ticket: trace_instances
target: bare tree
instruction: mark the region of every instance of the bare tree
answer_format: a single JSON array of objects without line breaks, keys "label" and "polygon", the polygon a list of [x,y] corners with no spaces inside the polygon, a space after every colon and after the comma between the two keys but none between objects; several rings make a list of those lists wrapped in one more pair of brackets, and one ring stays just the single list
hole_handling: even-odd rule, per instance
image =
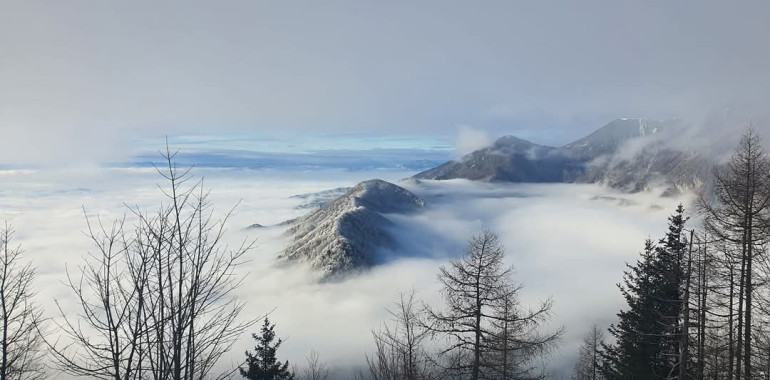
[{"label": "bare tree", "polygon": [[391,316],[390,321],[379,330],[372,332],[375,344],[375,353],[371,356],[367,355],[367,377],[360,373],[359,377],[381,380],[388,379],[419,380],[439,378],[438,368],[433,357],[428,353],[427,345],[431,332],[425,321],[424,311],[417,302],[415,289],[409,292],[400,294],[399,300],[388,312]]},{"label": "bare tree", "polygon": [[366,358],[366,369],[358,372],[355,377],[358,380],[401,380],[399,364],[400,358],[395,350],[392,349],[378,332],[372,332],[375,347],[374,352],[371,356],[367,353]]},{"label": "bare tree", "polygon": [[710,322],[711,318],[709,305],[707,302],[711,295],[710,288],[713,282],[709,275],[714,270],[708,253],[709,243],[709,236],[704,232],[702,237],[698,237],[690,240],[694,243],[697,238],[697,257],[695,260],[695,273],[691,273],[696,276],[693,289],[693,295],[696,301],[695,306],[696,317],[694,323],[696,330],[695,342],[696,376],[696,380],[702,380],[706,377],[707,345],[707,326]]},{"label": "bare tree", "polygon": [[576,362],[573,375],[573,380],[600,380],[604,379],[600,371],[601,363],[601,348],[604,341],[604,332],[596,325],[592,325],[591,329],[584,339],[580,348],[578,361]]},{"label": "bare tree", "polygon": [[524,309],[520,303],[519,295],[524,286],[511,284],[506,285],[501,291],[503,296],[493,309],[493,318],[490,318],[491,334],[487,346],[488,354],[483,365],[488,368],[488,374],[482,377],[489,379],[534,379],[546,377],[545,368],[543,364],[545,358],[555,346],[563,332],[563,328],[548,332],[543,332],[543,326],[549,319],[553,302],[550,298],[543,301],[534,309]]},{"label": "bare tree", "polygon": [[[759,136],[750,128],[742,137],[736,151],[727,164],[715,170],[714,199],[705,199],[700,202],[705,216],[705,226],[708,232],[727,244],[725,261],[730,265],[729,282],[730,304],[729,308],[730,336],[735,335],[735,344],[730,343],[730,379],[753,378],[756,374],[752,368],[753,302],[756,275],[755,262],[763,251],[762,248],[769,238],[770,226],[768,215],[770,211],[770,160],[764,150]],[[737,327],[733,333],[732,319],[737,319]],[[738,302],[733,306],[733,299]]]},{"label": "bare tree", "polygon": [[306,358],[306,366],[301,373],[300,380],[328,380],[329,376],[329,371],[326,363],[321,361],[319,353],[315,350],[311,350],[310,354]]},{"label": "bare tree", "polygon": [[21,247],[13,244],[14,229],[6,223],[0,227],[0,321],[2,325],[0,332],[0,380],[12,380],[41,379],[45,377],[43,342],[38,330],[38,326],[42,320],[42,313],[40,309],[32,300],[34,293],[32,286],[35,276],[35,271],[30,263],[24,261]]},{"label": "bare tree", "polygon": [[254,244],[246,241],[232,250],[224,242],[225,226],[232,210],[219,219],[215,219],[201,182],[192,180],[190,169],[181,170],[176,167],[173,154],[167,149],[163,155],[165,166],[156,168],[167,184],[160,188],[165,199],[158,210],[152,213],[128,206],[133,224],[129,225],[125,218],[114,222],[108,228],[99,220],[94,224],[87,216],[88,234],[96,249],[88,255],[78,277],[67,274],[67,284],[77,299],[80,311],[77,318],[66,314],[60,304],[61,320],[56,323],[65,336],[63,341],[48,342],[54,357],[64,371],[73,375],[116,380],[150,379],[157,380],[195,380],[207,378],[223,378],[235,372],[237,367],[213,374],[214,365],[231,347],[234,342],[255,320],[240,321],[239,316],[244,304],[233,294],[244,278],[235,271]]},{"label": "bare tree", "polygon": [[[487,229],[470,239],[464,256],[451,262],[448,268],[442,266],[438,277],[442,285],[446,308],[439,311],[428,309],[429,317],[433,322],[432,331],[437,334],[447,335],[451,344],[442,352],[447,353],[457,351],[454,356],[463,359],[455,363],[453,369],[461,376],[467,376],[474,380],[500,377],[499,369],[504,368],[506,377],[521,371],[531,374],[526,368],[505,368],[515,357],[514,364],[530,363],[533,355],[547,351],[546,347],[552,345],[562,333],[541,334],[537,332],[552,306],[550,300],[543,302],[535,310],[525,311],[518,303],[516,295],[520,289],[511,279],[513,269],[503,263],[505,252],[496,234]],[[501,353],[504,360],[500,361]]]}]

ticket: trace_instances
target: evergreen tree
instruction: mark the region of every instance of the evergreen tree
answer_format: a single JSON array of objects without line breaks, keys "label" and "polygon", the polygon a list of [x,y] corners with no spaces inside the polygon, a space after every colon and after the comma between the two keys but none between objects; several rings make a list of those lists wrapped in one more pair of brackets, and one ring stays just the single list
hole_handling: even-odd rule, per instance
[{"label": "evergreen tree", "polygon": [[609,332],[615,339],[615,343],[611,345],[603,345],[603,374],[606,378],[619,379],[664,379],[677,378],[683,349],[682,338],[684,333],[681,322],[683,315],[685,267],[683,263],[685,259],[687,243],[683,235],[685,222],[684,209],[681,204],[669,219],[669,226],[665,237],[656,246],[649,238],[646,242],[642,257],[635,265],[628,265],[623,282],[619,287],[628,305],[628,310],[619,311],[618,323],[610,327]]},{"label": "evergreen tree", "polygon": [[684,233],[684,226],[688,219],[684,215],[684,207],[680,204],[673,215],[669,217],[668,230],[664,238],[660,240],[656,249],[655,276],[659,282],[659,287],[654,295],[657,306],[658,321],[663,337],[661,341],[665,361],[669,367],[669,373],[658,373],[666,378],[674,378],[680,375],[680,370],[687,370],[687,333],[683,322],[686,310],[685,301],[688,254],[687,249],[688,243]]},{"label": "evergreen tree", "polygon": [[274,343],[275,337],[274,324],[270,324],[269,320],[266,316],[261,331],[261,335],[252,334],[253,338],[258,342],[254,354],[247,352],[246,368],[240,368],[241,375],[247,379],[252,380],[295,380],[295,375],[289,369],[289,361],[282,362],[277,361],[276,352],[282,343],[280,338]]},{"label": "evergreen tree", "polygon": [[628,306],[628,310],[618,312],[618,324],[610,326],[609,332],[616,340],[615,344],[603,346],[603,361],[602,372],[605,377],[617,379],[652,379],[654,371],[651,365],[660,358],[656,342],[651,340],[654,336],[657,329],[652,302],[652,282],[651,277],[655,247],[651,239],[645,240],[645,246],[641,259],[637,261],[636,265],[628,265],[628,269],[624,275],[624,284],[619,286]]}]

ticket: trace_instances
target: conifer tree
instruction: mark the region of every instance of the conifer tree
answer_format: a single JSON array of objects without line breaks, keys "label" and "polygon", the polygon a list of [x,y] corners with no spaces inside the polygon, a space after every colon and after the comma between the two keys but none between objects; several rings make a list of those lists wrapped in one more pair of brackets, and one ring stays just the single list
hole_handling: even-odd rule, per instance
[{"label": "conifer tree", "polygon": [[270,323],[266,316],[261,331],[260,335],[252,334],[253,338],[257,341],[254,354],[246,352],[247,357],[246,362],[246,368],[241,368],[240,372],[243,377],[250,380],[295,380],[295,375],[289,369],[289,361],[281,363],[277,358],[276,353],[283,341],[280,338],[274,343],[276,336],[274,331],[275,325]]},{"label": "conifer tree", "polygon": [[548,353],[561,336],[562,330],[543,332],[542,328],[550,315],[552,302],[549,298],[530,310],[525,308],[517,302],[521,286],[515,283],[511,277],[513,268],[504,264],[505,251],[497,234],[487,229],[471,238],[464,256],[450,262],[449,266],[441,268],[438,277],[442,285],[446,306],[444,310],[427,309],[432,332],[448,337],[451,345],[443,352],[458,359],[449,369],[459,377],[474,380],[497,378],[541,378],[542,372],[538,360]]},{"label": "conifer tree", "polygon": [[661,334],[665,337],[662,341],[665,359],[668,364],[670,371],[665,374],[665,378],[673,378],[679,375],[681,370],[686,372],[687,367],[687,333],[684,326],[685,301],[688,254],[687,249],[688,243],[685,237],[684,225],[688,221],[684,214],[684,207],[680,204],[673,215],[669,217],[668,230],[664,238],[660,240],[656,249],[655,276],[658,280],[660,285],[653,297],[657,304],[658,323],[661,328]]},{"label": "conifer tree", "polygon": [[641,259],[634,265],[628,265],[628,269],[624,275],[623,285],[618,285],[628,305],[628,310],[623,310],[618,313],[619,322],[610,327],[609,332],[616,340],[614,345],[603,345],[603,357],[602,374],[608,378],[647,379],[654,378],[655,369],[651,366],[660,360],[661,356],[655,340],[657,325],[652,296],[653,290],[652,268],[654,264],[655,247],[652,240],[646,239]]},{"label": "conifer tree", "polygon": [[681,204],[669,219],[669,226],[665,237],[656,246],[651,239],[646,240],[642,258],[634,265],[629,265],[624,277],[623,284],[619,286],[628,306],[627,310],[620,311],[618,315],[619,321],[610,327],[609,332],[616,339],[613,345],[603,345],[603,374],[606,378],[619,379],[667,379],[679,377],[684,348],[682,344],[684,331],[681,322],[683,317],[685,266],[687,244],[683,235],[685,222],[684,209]]},{"label": "conifer tree", "polygon": [[714,169],[714,191],[712,197],[701,199],[700,206],[703,211],[705,228],[724,248],[720,259],[726,263],[729,270],[726,274],[729,295],[726,313],[728,322],[728,379],[755,379],[764,368],[753,368],[754,362],[758,359],[763,361],[766,354],[756,352],[753,338],[758,332],[754,322],[755,312],[756,296],[756,288],[763,285],[757,264],[764,260],[766,245],[770,240],[770,158],[764,148],[761,137],[750,127],[742,137],[734,153],[727,163]]}]

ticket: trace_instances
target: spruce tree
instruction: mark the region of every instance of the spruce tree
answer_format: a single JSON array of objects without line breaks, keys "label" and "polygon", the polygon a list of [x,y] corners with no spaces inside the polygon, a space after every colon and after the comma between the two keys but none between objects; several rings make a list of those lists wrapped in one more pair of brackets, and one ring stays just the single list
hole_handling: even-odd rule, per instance
[{"label": "spruce tree", "polygon": [[606,378],[619,379],[664,379],[677,377],[682,356],[682,336],[684,332],[681,324],[683,309],[684,262],[687,244],[683,234],[685,224],[687,220],[684,216],[684,208],[680,205],[669,219],[669,226],[665,237],[656,246],[650,238],[646,241],[642,256],[635,265],[628,265],[623,282],[619,287],[629,308],[618,313],[619,322],[610,327],[609,332],[615,339],[615,344],[603,346],[603,374]]},{"label": "spruce tree", "polygon": [[687,368],[686,364],[687,340],[683,321],[686,310],[685,305],[685,284],[688,255],[687,249],[688,243],[684,234],[684,226],[688,219],[684,215],[684,207],[680,204],[673,215],[669,217],[668,230],[664,238],[660,240],[656,249],[656,264],[655,273],[660,285],[655,296],[661,329],[661,334],[665,337],[661,340],[664,358],[670,372],[663,374],[666,378],[673,378],[680,373],[680,366],[684,365],[683,370]]},{"label": "spruce tree", "polygon": [[252,334],[253,338],[257,341],[254,354],[247,352],[246,368],[240,368],[241,375],[247,379],[252,380],[295,380],[295,375],[289,369],[289,362],[286,361],[282,363],[277,360],[276,353],[283,341],[279,338],[274,344],[275,337],[274,324],[270,324],[269,320],[266,316],[260,335]]},{"label": "spruce tree", "polygon": [[610,327],[609,332],[616,340],[615,345],[603,345],[603,363],[602,372],[605,377],[616,379],[651,379],[654,372],[651,364],[660,358],[657,345],[653,340],[657,326],[652,296],[653,292],[652,268],[654,264],[655,245],[649,238],[645,243],[645,247],[640,260],[634,265],[628,265],[628,269],[624,275],[623,285],[618,285],[628,305],[628,310],[623,310],[618,313],[619,322]]}]

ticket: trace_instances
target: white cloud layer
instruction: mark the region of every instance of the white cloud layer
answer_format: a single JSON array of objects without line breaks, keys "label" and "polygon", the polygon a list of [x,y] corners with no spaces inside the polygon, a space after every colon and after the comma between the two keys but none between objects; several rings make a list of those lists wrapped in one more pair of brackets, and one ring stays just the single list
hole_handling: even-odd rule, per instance
[{"label": "white cloud layer", "polygon": [[[516,279],[524,284],[525,303],[551,296],[555,299],[554,326],[563,325],[568,329],[561,349],[554,355],[553,370],[559,372],[570,366],[581,337],[593,322],[606,326],[623,303],[615,284],[620,281],[625,262],[635,259],[646,236],[658,237],[665,229],[666,218],[678,201],[647,193],[626,195],[593,185],[498,185],[457,181],[411,183],[406,186],[430,202],[424,213],[407,216],[393,216],[404,250],[382,253],[391,256],[389,263],[339,283],[316,284],[314,275],[301,266],[276,266],[272,258],[286,244],[280,228],[243,230],[250,223],[275,224],[308,211],[293,208],[301,201],[288,196],[353,184],[373,174],[326,171],[287,174],[264,171],[197,171],[211,188],[214,205],[222,211],[242,199],[230,226],[228,238],[239,242],[246,234],[258,238],[258,248],[251,253],[252,260],[243,268],[249,275],[240,293],[248,301],[247,316],[256,316],[277,308],[271,318],[276,322],[278,335],[287,338],[280,355],[300,365],[311,348],[318,350],[336,371],[361,364],[365,352],[371,348],[370,330],[379,326],[386,317],[385,308],[394,301],[398,293],[414,287],[426,302],[438,303],[435,276],[438,266],[461,253],[466,240],[485,225],[499,232],[508,252],[508,261],[517,268]],[[81,232],[85,227],[81,206],[107,220],[121,215],[123,202],[148,206],[156,205],[161,197],[154,185],[158,178],[147,170],[118,169],[110,170],[57,172],[5,172],[5,187],[0,193],[0,218],[15,224],[20,241],[39,270],[37,298],[49,316],[54,316],[53,298],[71,305],[72,297],[61,284],[65,268],[73,270],[90,247]],[[253,343],[246,335],[233,350],[231,360],[238,360]],[[405,172],[376,173],[391,181],[407,176]]]}]

